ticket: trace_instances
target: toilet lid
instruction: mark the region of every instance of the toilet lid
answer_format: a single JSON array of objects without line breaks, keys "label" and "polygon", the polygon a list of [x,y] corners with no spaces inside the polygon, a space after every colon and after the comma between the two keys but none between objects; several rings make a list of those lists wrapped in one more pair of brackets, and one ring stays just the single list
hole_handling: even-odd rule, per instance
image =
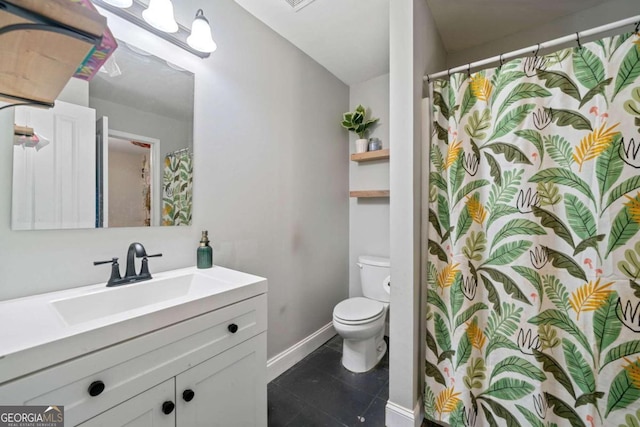
[{"label": "toilet lid", "polygon": [[336,305],[333,312],[334,317],[338,319],[351,322],[356,321],[366,321],[380,316],[384,311],[385,306],[381,302],[362,297],[355,297],[343,301]]}]

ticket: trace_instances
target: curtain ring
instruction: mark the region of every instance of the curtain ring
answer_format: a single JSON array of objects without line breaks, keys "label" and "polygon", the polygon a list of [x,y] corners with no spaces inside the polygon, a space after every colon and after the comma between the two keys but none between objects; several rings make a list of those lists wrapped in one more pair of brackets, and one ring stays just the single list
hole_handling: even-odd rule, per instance
[{"label": "curtain ring", "polygon": [[447,69],[447,76],[449,80],[451,77],[451,69]]},{"label": "curtain ring", "polygon": [[579,50],[580,49],[582,49],[582,45],[581,44],[579,32],[576,32],[576,38]]},{"label": "curtain ring", "polygon": [[427,77],[427,83],[428,85],[431,84],[430,76],[429,75],[425,76]]},{"label": "curtain ring", "polygon": [[537,48],[534,54],[534,57],[537,58],[539,54],[540,48],[540,43],[538,43],[537,46]]},{"label": "curtain ring", "polygon": [[504,63],[503,56],[503,54],[500,54],[499,59],[499,63],[500,65],[498,66],[502,67]]},{"label": "curtain ring", "polygon": [[640,21],[636,23],[636,26],[634,32],[635,33],[637,34],[640,30]]},{"label": "curtain ring", "polygon": [[468,77],[469,78],[471,78],[471,65],[469,62],[467,71]]}]

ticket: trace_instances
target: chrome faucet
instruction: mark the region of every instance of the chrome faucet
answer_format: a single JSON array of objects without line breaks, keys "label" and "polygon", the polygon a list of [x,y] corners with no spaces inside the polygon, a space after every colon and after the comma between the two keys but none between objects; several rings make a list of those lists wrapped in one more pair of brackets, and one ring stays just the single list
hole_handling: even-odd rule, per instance
[{"label": "chrome faucet", "polygon": [[[162,254],[147,255],[145,248],[141,243],[135,242],[130,244],[127,253],[127,260],[125,277],[121,277],[118,261],[118,258],[113,258],[108,261],[98,261],[94,262],[94,265],[98,265],[107,263],[111,263],[112,267],[111,275],[107,285],[109,287],[138,282],[148,280],[152,278],[148,268],[148,258],[153,257],[160,257]],[[135,266],[135,258],[142,258],[142,262],[140,272],[136,275]]]}]

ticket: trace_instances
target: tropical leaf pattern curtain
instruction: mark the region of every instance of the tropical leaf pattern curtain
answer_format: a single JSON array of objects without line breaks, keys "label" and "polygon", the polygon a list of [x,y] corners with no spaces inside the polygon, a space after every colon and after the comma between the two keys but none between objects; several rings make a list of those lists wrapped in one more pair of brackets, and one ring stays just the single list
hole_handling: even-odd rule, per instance
[{"label": "tropical leaf pattern curtain", "polygon": [[468,75],[461,72],[431,86],[434,128],[430,150],[430,176],[427,282],[427,339],[425,409],[427,418],[446,421],[453,426],[520,426],[547,427],[640,426],[640,171],[640,35],[625,34],[544,56],[513,60],[499,67]]},{"label": "tropical leaf pattern curtain", "polygon": [[163,198],[162,225],[166,226],[177,225],[190,225],[192,217],[192,196],[193,174],[193,163],[192,156],[187,152],[183,152],[176,154],[172,153],[167,155],[165,159],[163,177]]}]

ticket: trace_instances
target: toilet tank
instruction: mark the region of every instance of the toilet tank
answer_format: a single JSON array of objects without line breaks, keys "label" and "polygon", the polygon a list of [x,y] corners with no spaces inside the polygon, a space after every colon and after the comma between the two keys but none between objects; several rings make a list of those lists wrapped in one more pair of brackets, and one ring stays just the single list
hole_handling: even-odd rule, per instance
[{"label": "toilet tank", "polygon": [[390,260],[387,258],[363,255],[358,258],[358,265],[360,272],[361,285],[364,297],[384,302],[390,302]]}]

